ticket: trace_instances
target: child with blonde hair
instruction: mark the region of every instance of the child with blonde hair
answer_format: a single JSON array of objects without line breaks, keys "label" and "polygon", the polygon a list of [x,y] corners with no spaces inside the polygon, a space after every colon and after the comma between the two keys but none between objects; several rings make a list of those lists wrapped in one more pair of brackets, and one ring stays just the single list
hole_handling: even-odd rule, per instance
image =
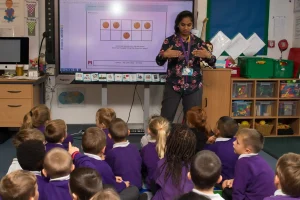
[{"label": "child with blonde hair", "polygon": [[[15,148],[17,149],[19,145],[26,141],[31,140],[39,140],[45,143],[45,138],[43,134],[37,129],[25,129],[21,130],[13,137],[12,142]],[[12,172],[17,170],[21,170],[22,168],[19,163],[17,158],[13,158],[12,164],[10,166],[7,173],[8,174]]]},{"label": "child with blonde hair", "polygon": [[23,119],[23,123],[20,129],[22,130],[23,129],[36,128],[42,132],[43,134],[44,132],[46,123],[51,120],[51,117],[50,110],[46,105],[42,105],[42,104],[34,107],[25,115]]},{"label": "child with blonde hair", "polygon": [[187,111],[186,116],[186,122],[189,128],[192,130],[196,137],[197,142],[196,147],[196,152],[203,150],[204,147],[208,140],[209,137],[211,139],[209,140],[214,140],[214,137],[209,135],[212,133],[211,129],[207,123],[207,115],[204,109],[203,109],[199,106],[195,106],[191,108],[191,109]]},{"label": "child with blonde hair", "polygon": [[[150,143],[152,139],[150,138],[152,138],[149,132],[150,132],[149,128],[146,134],[145,132],[145,134],[141,139],[141,148],[142,148],[148,144],[149,142],[150,140]],[[148,123],[148,124],[152,123],[150,122],[156,118],[160,117],[160,115],[152,115],[149,120]]]},{"label": "child with blonde hair", "polygon": [[104,131],[104,132],[106,136],[106,148],[104,154],[105,154],[110,150],[113,148],[114,141],[110,138],[108,134],[109,134],[109,130],[108,129],[112,120],[113,120],[116,118],[116,114],[114,110],[110,108],[101,108],[97,111],[96,116],[96,126]]},{"label": "child with blonde hair", "polygon": [[300,156],[299,154],[291,153],[287,153],[280,157],[276,165],[276,169],[274,182],[277,189],[274,194],[274,196],[264,198],[264,200],[292,200],[299,199],[300,197]]},{"label": "child with blonde hair", "polygon": [[53,120],[47,123],[45,131],[45,138],[47,142],[45,146],[46,148],[46,152],[50,151],[53,148],[57,147],[62,148],[66,150],[68,150],[68,145],[66,148],[63,144],[63,142],[67,136],[67,127],[64,121],[65,120],[57,119],[55,120]]},{"label": "child with blonde hair", "polygon": [[45,157],[43,166],[44,168],[42,171],[45,176],[49,178],[50,178],[49,184],[45,187],[45,194],[47,197],[47,199],[64,200],[72,200],[71,193],[70,195],[69,188],[69,184],[70,174],[74,169],[74,167],[72,159],[70,154],[65,150],[61,148],[53,148],[47,153]]},{"label": "child with blonde hair", "polygon": [[120,197],[113,189],[108,188],[106,189],[105,189],[101,191],[100,191],[93,196],[90,200],[118,200],[122,199]]},{"label": "child with blonde hair", "polygon": [[17,170],[3,177],[0,182],[0,198],[2,198],[2,200],[37,200],[39,199],[39,194],[38,190],[37,179],[35,175],[28,171],[18,170]]},{"label": "child with blonde hair", "polygon": [[149,125],[148,132],[151,137],[151,139],[148,144],[141,149],[142,164],[145,170],[146,182],[148,187],[152,187],[151,186],[154,182],[153,176],[157,166],[157,162],[165,156],[165,149],[167,137],[170,131],[170,124],[168,120],[162,117],[157,117],[150,121]]}]

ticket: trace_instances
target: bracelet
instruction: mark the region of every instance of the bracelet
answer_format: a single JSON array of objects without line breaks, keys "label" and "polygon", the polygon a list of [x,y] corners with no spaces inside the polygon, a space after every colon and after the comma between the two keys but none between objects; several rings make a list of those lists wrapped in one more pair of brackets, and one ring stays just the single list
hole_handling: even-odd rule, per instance
[{"label": "bracelet", "polygon": [[80,151],[76,151],[74,152],[73,152],[71,156],[74,161],[75,156],[80,153],[78,152]]}]

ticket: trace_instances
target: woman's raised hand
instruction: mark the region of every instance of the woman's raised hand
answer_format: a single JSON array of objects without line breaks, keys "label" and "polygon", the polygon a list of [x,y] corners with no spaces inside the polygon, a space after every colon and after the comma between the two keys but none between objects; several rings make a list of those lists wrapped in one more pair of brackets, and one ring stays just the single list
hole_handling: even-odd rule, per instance
[{"label": "woman's raised hand", "polygon": [[170,46],[165,52],[164,50],[163,57],[168,58],[174,58],[178,57],[182,54],[181,51],[176,50],[172,50],[173,46]]}]

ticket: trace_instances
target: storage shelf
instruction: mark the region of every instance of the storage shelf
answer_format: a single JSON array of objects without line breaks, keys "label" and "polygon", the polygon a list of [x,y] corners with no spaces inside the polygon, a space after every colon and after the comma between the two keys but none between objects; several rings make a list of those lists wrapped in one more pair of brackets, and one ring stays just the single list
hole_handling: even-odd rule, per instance
[{"label": "storage shelf", "polygon": [[[249,98],[235,98],[231,97],[230,113],[233,119],[235,119],[239,122],[245,120],[250,123],[251,127],[255,127],[255,123],[257,123],[261,120],[265,120],[266,122],[275,126],[270,135],[264,137],[300,137],[300,109],[299,111],[300,103],[300,98],[287,98],[281,97],[281,91],[280,93],[281,85],[282,81],[288,81],[295,80],[299,81],[299,79],[282,79],[278,78],[274,79],[254,79],[234,77],[235,78],[231,78],[231,88],[232,86],[231,94],[232,97],[235,91],[236,94],[236,88],[233,86],[240,82],[243,84],[247,82],[251,83],[251,93],[247,93]],[[233,116],[233,110],[232,106],[234,101],[244,101],[252,101],[250,110],[251,116]],[[281,110],[280,111],[281,102],[293,102],[296,108],[293,108],[293,112],[294,116],[278,116],[278,114],[283,114]],[[268,112],[270,116],[256,116],[257,109],[257,105],[260,105],[259,102],[264,102],[268,101],[272,102],[271,106],[272,106]],[[278,135],[278,127],[279,122],[280,123],[288,124],[293,130],[295,134],[291,135]],[[268,93],[265,95],[270,97],[258,96],[257,91],[261,91],[261,82],[266,83],[269,81],[272,93]],[[234,111],[238,108],[234,107]],[[245,90],[247,91],[247,87]],[[240,109],[244,109],[243,107]]]}]

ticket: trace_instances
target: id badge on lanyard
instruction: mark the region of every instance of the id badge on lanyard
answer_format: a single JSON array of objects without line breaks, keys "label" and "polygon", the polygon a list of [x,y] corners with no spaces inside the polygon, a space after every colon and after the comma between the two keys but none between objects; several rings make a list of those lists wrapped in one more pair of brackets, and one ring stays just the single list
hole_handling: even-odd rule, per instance
[{"label": "id badge on lanyard", "polygon": [[188,66],[189,64],[189,59],[191,47],[191,39],[188,43],[188,51],[185,50],[185,47],[182,39],[180,36],[180,41],[184,55],[185,59],[185,64],[187,65],[183,67],[182,71],[182,75],[188,76],[192,76],[193,74],[193,69]]}]

